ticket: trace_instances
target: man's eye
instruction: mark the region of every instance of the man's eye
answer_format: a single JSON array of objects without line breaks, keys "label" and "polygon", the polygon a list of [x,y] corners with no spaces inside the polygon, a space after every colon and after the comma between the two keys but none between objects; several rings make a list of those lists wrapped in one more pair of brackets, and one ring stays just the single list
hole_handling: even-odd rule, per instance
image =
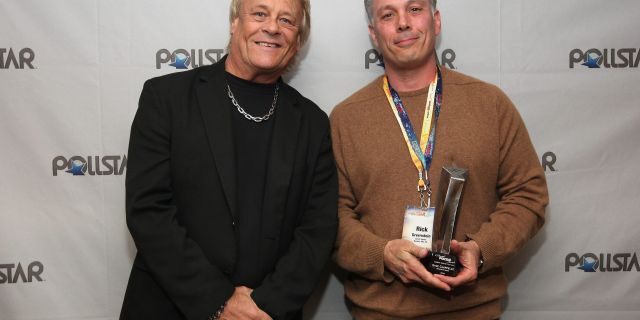
[{"label": "man's eye", "polygon": [[383,20],[389,20],[393,15],[390,13],[386,13],[388,14],[383,14],[381,18]]},{"label": "man's eye", "polygon": [[293,22],[287,18],[282,18],[279,20],[285,24],[289,25],[293,25]]},{"label": "man's eye", "polygon": [[410,11],[415,13],[419,12],[423,10],[423,8],[417,7],[412,7],[414,8],[410,8]]}]

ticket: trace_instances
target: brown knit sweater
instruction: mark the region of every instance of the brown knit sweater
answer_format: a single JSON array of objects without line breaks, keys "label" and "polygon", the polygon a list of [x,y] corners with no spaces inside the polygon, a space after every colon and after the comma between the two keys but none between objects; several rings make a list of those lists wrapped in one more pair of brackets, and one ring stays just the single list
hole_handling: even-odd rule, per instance
[{"label": "brown knit sweater", "polygon": [[[340,224],[334,260],[350,274],[345,283],[345,294],[353,304],[352,312],[356,319],[489,319],[498,318],[501,312],[500,298],[506,295],[507,284],[501,265],[538,231],[544,222],[544,213],[548,198],[545,176],[522,119],[509,99],[496,87],[451,70],[443,69],[443,98],[441,114],[437,124],[435,154],[429,174],[433,188],[437,193],[441,167],[453,165],[470,169],[454,237],[461,242],[468,236],[479,244],[485,263],[476,285],[456,288],[451,295],[419,285],[405,285],[384,268],[383,249],[387,241],[401,238],[405,206],[420,204],[416,189],[417,171],[412,162],[400,128],[384,94],[380,77],[339,104],[331,114],[332,138],[339,175],[339,212]],[[427,92],[426,88],[420,91],[400,93],[416,132],[420,133]],[[439,195],[434,193],[434,203]]]}]

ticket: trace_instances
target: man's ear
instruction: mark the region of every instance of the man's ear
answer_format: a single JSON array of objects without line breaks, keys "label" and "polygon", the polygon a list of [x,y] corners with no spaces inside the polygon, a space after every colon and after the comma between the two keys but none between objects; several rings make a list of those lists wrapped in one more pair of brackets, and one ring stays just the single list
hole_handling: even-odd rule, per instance
[{"label": "man's ear", "polygon": [[370,23],[368,27],[369,33],[371,40],[376,48],[380,48],[379,47],[377,39],[374,28],[373,27]]},{"label": "man's ear", "polygon": [[437,8],[435,12],[434,11],[433,21],[434,19],[435,35],[438,36],[439,36],[441,31],[441,17],[440,12]]},{"label": "man's ear", "polygon": [[234,33],[237,28],[237,26],[239,22],[239,17],[236,17],[232,22],[230,26],[230,34],[234,34]]}]

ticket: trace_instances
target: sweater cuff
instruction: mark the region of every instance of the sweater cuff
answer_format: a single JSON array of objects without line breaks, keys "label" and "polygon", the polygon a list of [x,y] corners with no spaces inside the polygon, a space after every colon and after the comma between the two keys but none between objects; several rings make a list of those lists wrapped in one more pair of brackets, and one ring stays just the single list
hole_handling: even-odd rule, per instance
[{"label": "sweater cuff", "polygon": [[478,271],[479,274],[485,273],[486,271],[498,266],[496,262],[497,261],[496,257],[500,254],[497,251],[497,246],[495,246],[495,239],[491,239],[491,237],[486,237],[481,233],[477,233],[475,234],[467,234],[465,235],[467,239],[475,241],[478,245],[480,249],[480,257],[483,261],[482,266]]},{"label": "sweater cuff", "polygon": [[372,266],[375,273],[375,277],[381,279],[386,283],[390,283],[394,280],[394,276],[391,272],[387,270],[384,264],[384,249],[389,240],[379,237],[375,237],[372,241],[371,245],[367,246],[369,251],[367,252],[366,256],[368,260],[368,264]]}]

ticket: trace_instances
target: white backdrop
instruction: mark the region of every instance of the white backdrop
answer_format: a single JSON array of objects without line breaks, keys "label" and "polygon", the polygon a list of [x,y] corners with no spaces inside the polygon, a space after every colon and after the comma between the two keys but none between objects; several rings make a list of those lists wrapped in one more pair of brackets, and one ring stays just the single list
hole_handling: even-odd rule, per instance
[{"label": "white backdrop", "polygon": [[[153,1],[149,0],[1,0],[0,13],[0,320],[46,319],[117,320],[135,249],[125,226],[124,179],[129,128],[144,79],[181,70],[169,65],[188,55],[187,67],[215,62],[228,42],[228,0]],[[637,256],[640,240],[640,194],[638,162],[640,158],[640,36],[640,2],[632,0],[440,1],[444,29],[437,48],[442,64],[498,85],[514,100],[527,125],[547,174],[551,197],[546,226],[507,267],[510,285],[504,319],[640,319],[640,264]],[[285,78],[329,113],[333,106],[383,72],[371,51],[362,1],[312,0],[312,33],[310,43],[300,55],[299,66]],[[305,310],[307,319],[348,319],[340,282],[333,272],[319,288]]]}]

